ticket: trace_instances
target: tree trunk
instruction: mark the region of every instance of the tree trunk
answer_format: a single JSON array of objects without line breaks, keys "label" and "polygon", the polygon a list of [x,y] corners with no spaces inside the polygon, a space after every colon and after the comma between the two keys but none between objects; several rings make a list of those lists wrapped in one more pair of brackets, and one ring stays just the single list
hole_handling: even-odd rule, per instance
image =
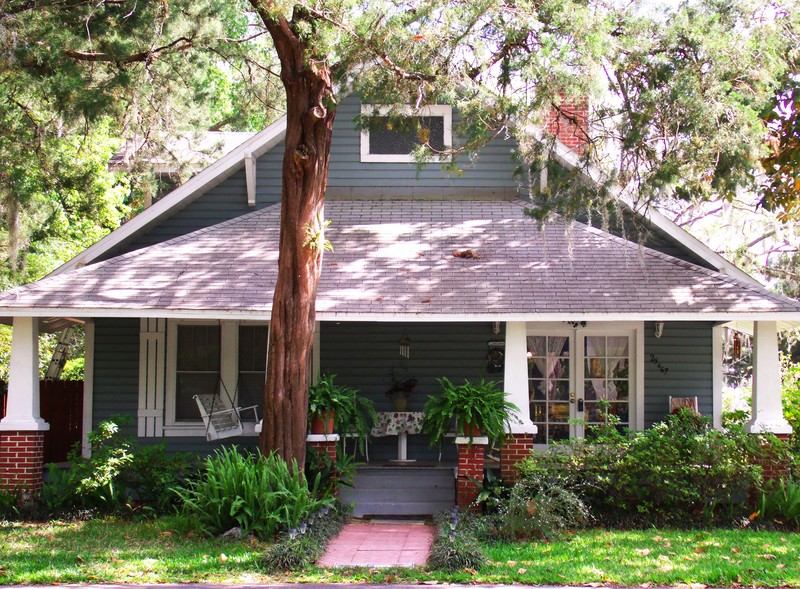
[{"label": "tree trunk", "polygon": [[282,66],[281,76],[287,95],[286,131],[282,178],[281,223],[277,282],[273,300],[267,360],[267,378],[264,395],[264,420],[260,443],[263,454],[275,451],[289,463],[295,459],[300,469],[304,466],[310,360],[315,327],[315,302],[324,246],[324,202],[335,108],[333,104],[329,65],[309,59],[306,46],[295,34],[290,23],[285,18],[269,19],[265,11],[258,10],[274,41]]}]

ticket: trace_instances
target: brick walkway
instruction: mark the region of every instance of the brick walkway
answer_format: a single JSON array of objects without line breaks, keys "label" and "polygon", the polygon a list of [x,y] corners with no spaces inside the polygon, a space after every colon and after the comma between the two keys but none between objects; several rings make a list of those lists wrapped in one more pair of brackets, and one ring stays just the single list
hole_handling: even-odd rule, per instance
[{"label": "brick walkway", "polygon": [[426,562],[434,536],[434,527],[420,523],[375,522],[353,522],[345,525],[340,534],[329,543],[326,553],[317,563],[324,567],[359,566],[388,567],[395,566],[408,567],[423,566]]}]

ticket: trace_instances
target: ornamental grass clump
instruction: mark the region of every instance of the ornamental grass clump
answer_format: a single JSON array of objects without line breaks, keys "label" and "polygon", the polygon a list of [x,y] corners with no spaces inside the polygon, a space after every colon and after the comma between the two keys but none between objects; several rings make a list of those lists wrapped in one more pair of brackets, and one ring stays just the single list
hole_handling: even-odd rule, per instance
[{"label": "ornamental grass clump", "polygon": [[477,571],[485,564],[487,559],[482,546],[479,540],[483,535],[480,529],[481,518],[474,518],[468,514],[461,514],[455,507],[447,516],[443,516],[437,519],[437,532],[427,562],[428,569],[447,572],[455,572],[467,570]]},{"label": "ornamental grass clump", "polygon": [[275,454],[265,456],[240,453],[236,446],[219,448],[206,461],[198,479],[175,491],[182,501],[182,508],[185,514],[196,518],[203,530],[210,535],[220,534],[237,527],[243,536],[253,534],[262,539],[270,539],[279,531],[296,527],[313,513],[332,502],[331,498],[318,498],[317,488],[319,481],[318,476],[310,489],[302,470],[293,463],[291,469],[287,463]]}]

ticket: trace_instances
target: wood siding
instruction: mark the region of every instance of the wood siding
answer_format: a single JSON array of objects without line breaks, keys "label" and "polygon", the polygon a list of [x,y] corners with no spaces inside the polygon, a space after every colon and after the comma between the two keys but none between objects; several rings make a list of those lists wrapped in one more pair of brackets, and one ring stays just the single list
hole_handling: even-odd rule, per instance
[{"label": "wood siding", "polygon": [[697,396],[701,414],[712,417],[712,322],[666,322],[661,339],[654,338],[654,323],[648,321],[645,325],[645,423],[646,427],[664,419],[669,410],[669,396]]},{"label": "wood siding", "polygon": [[[139,337],[140,323],[138,319],[112,319],[98,318],[95,322],[95,375],[93,399],[93,430],[100,421],[119,416],[130,416],[130,421],[122,426],[123,430],[131,436],[137,436],[137,419],[139,392],[139,360],[140,346]],[[209,442],[203,437],[179,437],[137,438],[142,445],[161,443],[166,440],[169,450],[179,452],[192,452],[204,456],[225,443],[235,443],[240,447],[255,451],[258,445],[258,437],[253,436],[230,439],[217,442]]]}]

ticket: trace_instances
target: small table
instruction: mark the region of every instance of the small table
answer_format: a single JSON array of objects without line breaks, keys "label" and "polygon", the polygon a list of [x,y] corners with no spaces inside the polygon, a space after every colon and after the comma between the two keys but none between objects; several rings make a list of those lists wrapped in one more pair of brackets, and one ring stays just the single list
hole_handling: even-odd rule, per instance
[{"label": "small table", "polygon": [[420,433],[424,417],[424,412],[379,412],[377,421],[374,424],[371,431],[371,436],[378,437],[397,435],[398,439],[398,455],[396,461],[403,462],[407,462],[414,461],[407,458],[407,437],[409,433],[413,434]]}]

